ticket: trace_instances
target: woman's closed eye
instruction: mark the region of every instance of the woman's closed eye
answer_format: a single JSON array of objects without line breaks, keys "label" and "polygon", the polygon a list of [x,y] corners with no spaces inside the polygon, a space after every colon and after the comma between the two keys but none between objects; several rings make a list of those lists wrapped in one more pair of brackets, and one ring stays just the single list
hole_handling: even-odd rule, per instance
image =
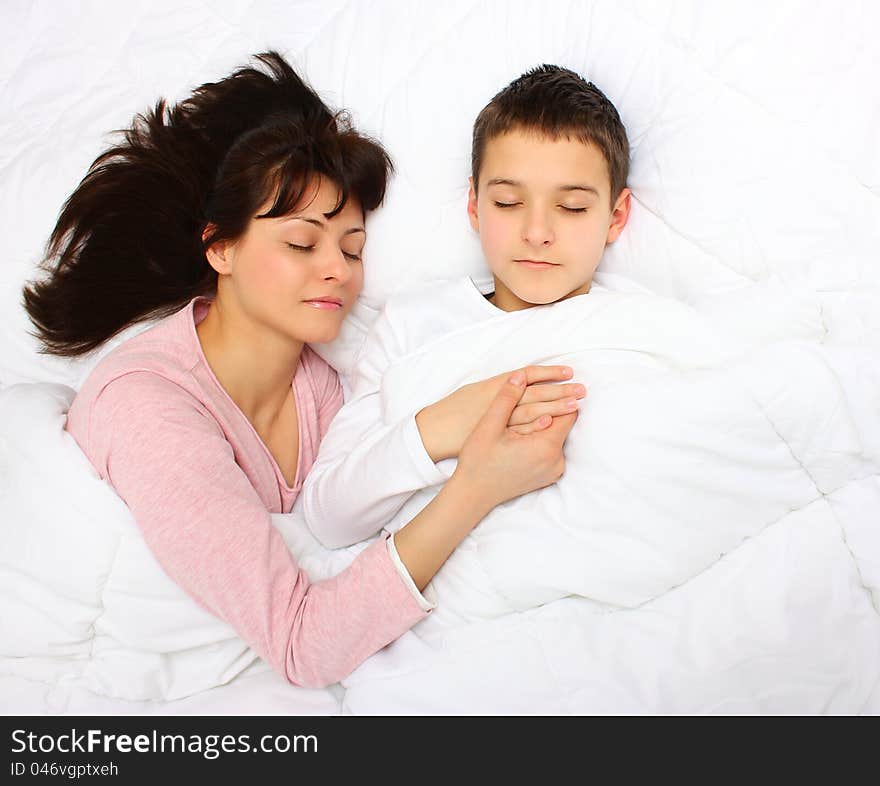
[{"label": "woman's closed eye", "polygon": [[[286,245],[293,250],[298,252],[307,253],[313,251],[315,248],[315,244],[309,245],[303,245],[287,242]],[[342,250],[343,255],[348,261],[357,262],[361,261],[362,257],[360,252],[355,253]]]},{"label": "woman's closed eye", "polygon": [[516,202],[512,202],[508,203],[502,202],[496,200],[492,200],[494,205],[499,208],[511,208],[521,203]]}]

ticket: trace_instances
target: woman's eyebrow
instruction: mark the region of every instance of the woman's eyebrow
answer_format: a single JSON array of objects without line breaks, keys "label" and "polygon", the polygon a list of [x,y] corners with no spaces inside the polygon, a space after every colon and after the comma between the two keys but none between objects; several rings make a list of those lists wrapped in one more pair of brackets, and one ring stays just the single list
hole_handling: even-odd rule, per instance
[{"label": "woman's eyebrow", "polygon": [[[323,230],[327,230],[327,224],[321,220],[300,216],[291,216],[283,219],[284,221],[297,220],[308,222],[318,227]],[[347,235],[360,232],[365,234],[365,229],[361,227],[353,227],[344,231],[342,234]]]}]

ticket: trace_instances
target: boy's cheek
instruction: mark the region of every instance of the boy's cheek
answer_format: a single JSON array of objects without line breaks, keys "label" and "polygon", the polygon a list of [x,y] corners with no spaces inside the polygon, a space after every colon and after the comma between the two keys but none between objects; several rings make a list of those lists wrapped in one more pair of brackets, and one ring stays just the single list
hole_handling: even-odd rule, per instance
[{"label": "boy's cheek", "polygon": [[508,223],[493,216],[491,219],[485,220],[481,223],[481,236],[485,250],[494,254],[505,254],[507,245],[509,246],[516,241],[515,232],[513,227],[508,225]]}]

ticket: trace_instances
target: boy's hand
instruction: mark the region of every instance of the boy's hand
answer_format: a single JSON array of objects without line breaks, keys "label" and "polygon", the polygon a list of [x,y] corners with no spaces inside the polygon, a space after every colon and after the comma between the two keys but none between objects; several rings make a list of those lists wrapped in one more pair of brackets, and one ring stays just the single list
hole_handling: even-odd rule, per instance
[{"label": "boy's hand", "polygon": [[[416,420],[423,443],[429,456],[436,462],[446,458],[457,457],[465,441],[513,372],[508,372],[485,380],[464,386],[443,399],[417,413]],[[578,411],[578,400],[587,395],[584,386],[576,384],[550,384],[570,379],[573,373],[571,367],[534,365],[517,370],[525,375],[526,388],[518,404],[512,412],[508,425],[514,432],[525,435],[549,427],[554,417],[569,415]]]}]

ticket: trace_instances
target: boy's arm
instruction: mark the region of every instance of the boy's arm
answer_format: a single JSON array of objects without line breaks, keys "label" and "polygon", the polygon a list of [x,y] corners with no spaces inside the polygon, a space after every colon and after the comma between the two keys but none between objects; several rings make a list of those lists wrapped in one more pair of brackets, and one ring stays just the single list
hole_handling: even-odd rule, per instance
[{"label": "boy's arm", "polygon": [[381,380],[389,365],[406,350],[394,331],[393,321],[387,309],[378,318],[365,343],[358,361],[353,397],[334,417],[302,489],[305,518],[313,534],[327,548],[339,548],[365,539],[379,532],[396,514],[411,495],[420,489],[445,482],[449,477],[437,467],[426,451],[414,415],[400,422],[389,425],[383,422],[380,395]]}]

